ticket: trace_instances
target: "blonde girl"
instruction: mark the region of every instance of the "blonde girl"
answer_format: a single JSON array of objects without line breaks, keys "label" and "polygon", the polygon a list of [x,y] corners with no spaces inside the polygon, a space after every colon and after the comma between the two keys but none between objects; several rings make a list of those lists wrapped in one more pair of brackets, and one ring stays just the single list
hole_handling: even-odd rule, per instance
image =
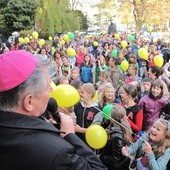
[{"label": "blonde girl", "polygon": [[160,118],[155,121],[155,122],[149,130],[149,131],[144,134],[143,135],[143,136],[138,139],[138,141],[128,147],[123,147],[122,150],[122,154],[127,155],[125,156],[132,155],[138,153],[139,157],[138,155],[139,158],[137,162],[137,169],[140,170],[163,170],[170,169],[166,167],[168,162],[170,159],[170,126],[168,121],[161,118]]}]

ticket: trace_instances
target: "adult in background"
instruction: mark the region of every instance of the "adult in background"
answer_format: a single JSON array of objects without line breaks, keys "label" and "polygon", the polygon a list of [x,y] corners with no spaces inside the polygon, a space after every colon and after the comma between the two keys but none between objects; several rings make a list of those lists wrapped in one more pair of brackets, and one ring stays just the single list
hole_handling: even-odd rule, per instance
[{"label": "adult in background", "polygon": [[6,169],[11,170],[15,169],[34,170],[53,170],[60,169],[65,170],[71,169],[78,170],[82,169],[86,170],[95,169],[101,170],[106,169],[105,167],[89,148],[75,135],[73,120],[67,115],[60,113],[60,117],[61,121],[60,126],[60,131],[51,124],[44,121],[38,118],[40,116],[44,113],[50,96],[49,93],[53,89],[50,85],[50,77],[48,73],[48,70],[42,61],[38,61],[32,54],[24,51],[12,51],[1,55],[0,58],[0,112],[1,117],[0,120],[0,163],[0,169]]}]

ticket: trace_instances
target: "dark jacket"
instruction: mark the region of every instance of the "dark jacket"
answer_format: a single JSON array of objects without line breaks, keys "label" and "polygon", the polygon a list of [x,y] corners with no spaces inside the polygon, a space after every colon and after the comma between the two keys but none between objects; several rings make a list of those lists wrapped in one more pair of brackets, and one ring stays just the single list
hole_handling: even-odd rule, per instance
[{"label": "dark jacket", "polygon": [[[87,107],[86,108],[83,102],[80,102],[78,103],[74,106],[74,110],[76,117],[76,122],[80,127],[87,128],[92,124],[101,124],[101,123],[103,119],[103,115],[99,108],[98,104],[94,102],[91,106]],[[86,142],[85,138],[85,134],[81,133],[77,133],[78,136],[85,142]]]},{"label": "dark jacket", "polygon": [[124,146],[126,146],[126,143],[124,139],[123,133],[119,125],[114,126],[116,127],[111,127],[110,139],[108,141],[100,156],[100,158],[104,165],[106,165],[108,168],[108,170],[129,170],[128,166],[129,166],[130,161],[128,157],[123,156],[121,152],[121,148]]},{"label": "dark jacket", "polygon": [[102,170],[106,169],[105,167],[88,147],[74,134],[70,134],[66,135],[64,139],[59,135],[60,131],[51,124],[44,121],[40,119],[27,116],[15,113],[9,112],[0,111],[0,163],[0,169],[3,170],[66,170],[97,170],[95,169]]}]

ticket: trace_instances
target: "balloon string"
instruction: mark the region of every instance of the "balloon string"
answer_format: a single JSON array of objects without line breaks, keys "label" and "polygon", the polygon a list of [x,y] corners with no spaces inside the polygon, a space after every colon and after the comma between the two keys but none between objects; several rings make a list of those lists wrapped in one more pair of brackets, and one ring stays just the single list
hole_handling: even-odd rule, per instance
[{"label": "balloon string", "polygon": [[[115,122],[130,132],[134,135],[137,136],[137,134],[136,134],[130,129],[120,123],[113,118],[109,115],[108,115],[101,110],[95,106],[91,106],[93,107],[104,114],[106,116],[110,118],[110,121],[111,119],[114,123]],[[92,104],[86,101],[87,100],[82,99],[82,100],[91,105]]]}]

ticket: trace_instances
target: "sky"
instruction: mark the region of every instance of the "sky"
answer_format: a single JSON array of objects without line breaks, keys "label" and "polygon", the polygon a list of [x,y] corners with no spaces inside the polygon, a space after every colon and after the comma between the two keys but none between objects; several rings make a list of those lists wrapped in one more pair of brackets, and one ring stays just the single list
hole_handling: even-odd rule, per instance
[{"label": "sky", "polygon": [[83,5],[81,6],[76,7],[81,10],[86,14],[87,14],[89,19],[92,20],[94,19],[94,15],[99,11],[96,9],[91,7],[91,5],[96,5],[94,4],[100,3],[100,0],[77,0],[77,2],[79,2]]}]

